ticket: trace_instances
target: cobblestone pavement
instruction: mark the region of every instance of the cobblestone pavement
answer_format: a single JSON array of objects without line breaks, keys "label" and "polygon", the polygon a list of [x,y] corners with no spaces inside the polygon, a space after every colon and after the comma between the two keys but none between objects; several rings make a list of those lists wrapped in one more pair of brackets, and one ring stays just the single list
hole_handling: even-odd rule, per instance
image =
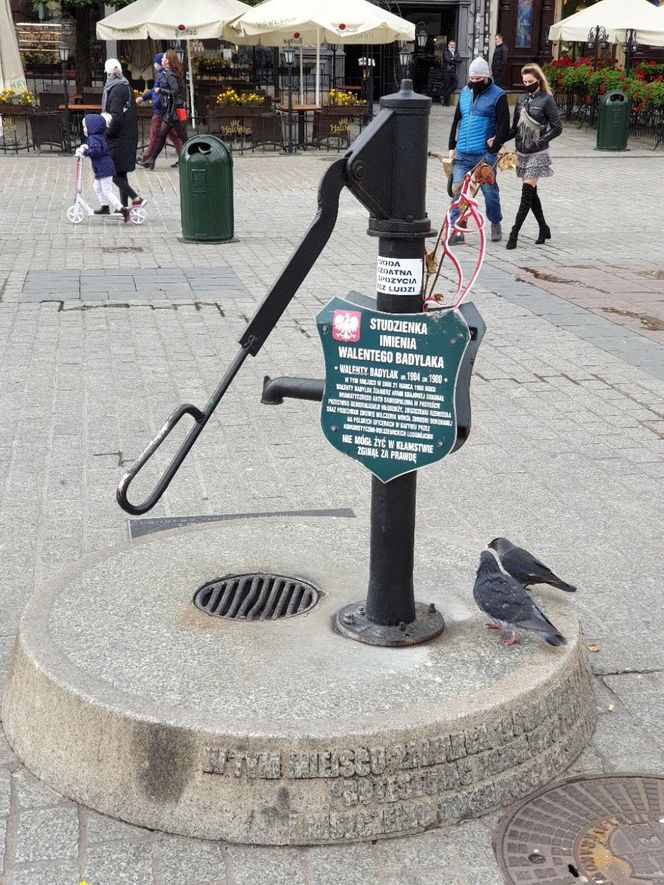
[{"label": "cobblestone pavement", "polygon": [[[661,550],[664,401],[662,242],[658,197],[642,185],[663,180],[664,154],[643,143],[622,154],[596,153],[592,134],[570,128],[553,146],[555,177],[539,187],[554,239],[537,248],[531,218],[514,253],[492,243],[475,299],[489,327],[473,375],[473,435],[462,451],[419,475],[418,557],[455,532],[481,547],[497,533],[522,541],[580,586],[574,600],[591,652],[600,720],[593,742],[574,770],[664,769],[664,665]],[[0,672],[5,671],[20,614],[35,585],[80,556],[127,539],[130,529],[113,496],[123,465],[135,457],[176,403],[205,403],[256,304],[294,248],[315,210],[317,183],[334,154],[308,153],[295,157],[252,154],[235,159],[236,242],[225,246],[181,243],[177,170],[138,171],[133,178],[148,201],[148,222],[140,227],[96,219],[72,227],[63,216],[73,197],[73,162],[60,156],[0,156],[3,201],[0,211],[0,550]],[[415,837],[365,845],[300,849],[262,849],[192,841],[139,829],[77,806],[46,787],[24,769],[0,736],[0,860],[4,885],[123,885],[499,885],[490,839],[496,815]],[[372,292],[375,272],[375,241],[365,236],[365,211],[345,193],[335,234],[258,358],[250,359],[153,516],[190,517],[297,510],[353,510],[360,531],[368,532],[369,474],[327,446],[318,426],[316,405],[294,401],[270,410],[258,403],[263,374],[321,376],[323,364],[313,319],[322,304],[351,288]],[[429,211],[437,224],[446,204],[440,166],[430,160]],[[511,172],[500,177],[507,228],[518,204],[519,188]],[[449,112],[436,107],[430,132],[433,152],[446,146]]]}]

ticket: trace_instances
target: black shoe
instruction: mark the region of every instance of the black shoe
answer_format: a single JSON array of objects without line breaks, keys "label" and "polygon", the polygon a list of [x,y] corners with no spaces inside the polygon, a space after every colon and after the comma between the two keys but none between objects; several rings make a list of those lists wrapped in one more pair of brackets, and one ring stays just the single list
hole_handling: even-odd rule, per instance
[{"label": "black shoe", "polygon": [[124,220],[124,223],[128,223],[130,216],[130,209],[127,207],[122,207],[120,211],[123,216]]},{"label": "black shoe", "polygon": [[135,163],[143,168],[153,170],[155,166],[155,160],[147,160],[137,159]]},{"label": "black shoe", "polygon": [[102,205],[99,209],[95,210],[94,209],[94,214],[97,215],[108,215],[110,214],[110,210],[108,205]]},{"label": "black shoe", "polygon": [[179,166],[179,161],[177,161],[172,164],[171,163],[171,168],[178,168]]},{"label": "black shoe", "polygon": [[512,250],[517,247],[518,239],[518,233],[513,230],[510,233],[508,240],[506,244],[506,250]]},{"label": "black shoe", "polygon": [[539,235],[536,241],[535,240],[536,244],[544,244],[546,240],[551,240],[551,231],[547,224],[544,227],[540,228]]}]

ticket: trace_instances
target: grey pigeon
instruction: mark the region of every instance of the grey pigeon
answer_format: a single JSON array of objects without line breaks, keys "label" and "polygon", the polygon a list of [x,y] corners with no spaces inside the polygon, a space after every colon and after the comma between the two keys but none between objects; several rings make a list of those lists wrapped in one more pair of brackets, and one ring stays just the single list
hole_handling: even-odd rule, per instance
[{"label": "grey pigeon", "polygon": [[503,643],[512,646],[517,641],[516,634],[517,629],[531,630],[550,645],[557,646],[566,644],[567,640],[547,618],[517,580],[501,570],[497,556],[493,550],[483,550],[480,556],[480,562],[473,590],[473,595],[478,607],[492,619],[492,623],[486,626],[494,629],[507,628],[511,629],[511,637]]},{"label": "grey pigeon", "polygon": [[522,585],[527,588],[533,584],[541,583],[548,584],[567,592],[576,592],[576,587],[564,581],[557,576],[543,563],[526,550],[516,546],[505,538],[500,537],[493,539],[487,546],[496,551],[503,568]]}]

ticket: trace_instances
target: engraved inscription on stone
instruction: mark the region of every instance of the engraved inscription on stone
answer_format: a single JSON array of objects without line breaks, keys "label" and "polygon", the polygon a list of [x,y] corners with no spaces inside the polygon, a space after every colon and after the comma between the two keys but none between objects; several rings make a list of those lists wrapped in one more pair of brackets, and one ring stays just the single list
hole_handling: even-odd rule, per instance
[{"label": "engraved inscription on stone", "polygon": [[[592,724],[592,701],[587,675],[576,669],[546,695],[489,725],[481,724],[461,731],[389,746],[362,746],[321,749],[286,749],[282,751],[211,746],[204,750],[201,772],[233,781],[272,781],[284,784],[291,804],[287,819],[288,839],[297,842],[342,842],[393,834],[416,832],[514,801],[549,781],[579,753],[588,739]],[[329,798],[327,809],[296,811],[300,804],[307,810],[306,793],[298,793],[298,788],[319,780]]]},{"label": "engraved inscription on stone", "polygon": [[[279,745],[261,746],[259,742],[211,742],[200,754],[201,775],[222,786],[220,797],[224,803],[234,790],[249,788],[258,814],[259,841],[272,836],[287,844],[342,843],[416,832],[451,823],[511,803],[537,790],[565,769],[585,746],[594,725],[594,708],[589,675],[579,661],[543,693],[534,691],[530,701],[512,710],[508,705],[503,716],[486,723],[479,720],[463,729],[435,733],[430,727],[420,739],[386,744],[377,741],[350,745],[284,739]],[[634,838],[626,830],[621,839]]]}]

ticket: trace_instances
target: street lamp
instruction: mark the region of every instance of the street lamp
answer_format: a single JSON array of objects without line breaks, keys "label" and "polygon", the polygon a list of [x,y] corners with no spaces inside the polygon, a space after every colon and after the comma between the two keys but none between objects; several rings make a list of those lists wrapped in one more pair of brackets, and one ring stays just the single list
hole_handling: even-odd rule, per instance
[{"label": "street lamp", "polygon": [[626,34],[626,40],[622,43],[622,47],[625,52],[625,70],[628,74],[631,68],[633,54],[638,50],[638,42],[636,38],[636,33],[635,29],[629,29]]},{"label": "street lamp", "polygon": [[428,34],[426,28],[425,22],[418,22],[416,26],[416,41],[417,47],[420,51],[424,50],[427,44],[428,38]]},{"label": "street lamp", "polygon": [[412,56],[410,49],[407,44],[403,43],[399,45],[399,61],[401,72],[401,79],[407,79]]},{"label": "street lamp", "polygon": [[293,67],[295,59],[295,51],[289,42],[284,48],[283,55],[284,60],[288,68],[288,154],[294,153],[293,136],[293,101],[292,97],[293,85]]},{"label": "street lamp", "polygon": [[181,40],[176,40],[178,41],[174,41],[173,48],[180,64],[180,66],[184,64],[185,55],[185,51],[181,44]]},{"label": "street lamp", "polygon": [[597,67],[598,56],[601,46],[601,50],[603,54],[603,48],[608,44],[608,33],[604,27],[599,25],[591,28],[588,35],[588,48],[593,50],[593,67]]},{"label": "street lamp", "polygon": [[336,90],[336,55],[339,48],[339,44],[333,43],[330,46],[332,53],[332,79],[331,88]]},{"label": "street lamp", "polygon": [[374,83],[374,70],[376,62],[374,58],[369,56],[358,58],[358,64],[362,70],[361,97],[368,103],[368,113],[367,120],[373,119]]},{"label": "street lamp", "polygon": [[69,57],[69,49],[68,44],[63,41],[58,46],[58,50],[61,63],[62,79],[63,83],[65,111],[64,114],[64,136],[63,140],[65,153],[71,152],[70,131],[71,123],[70,119],[68,90],[67,73],[67,64]]}]

